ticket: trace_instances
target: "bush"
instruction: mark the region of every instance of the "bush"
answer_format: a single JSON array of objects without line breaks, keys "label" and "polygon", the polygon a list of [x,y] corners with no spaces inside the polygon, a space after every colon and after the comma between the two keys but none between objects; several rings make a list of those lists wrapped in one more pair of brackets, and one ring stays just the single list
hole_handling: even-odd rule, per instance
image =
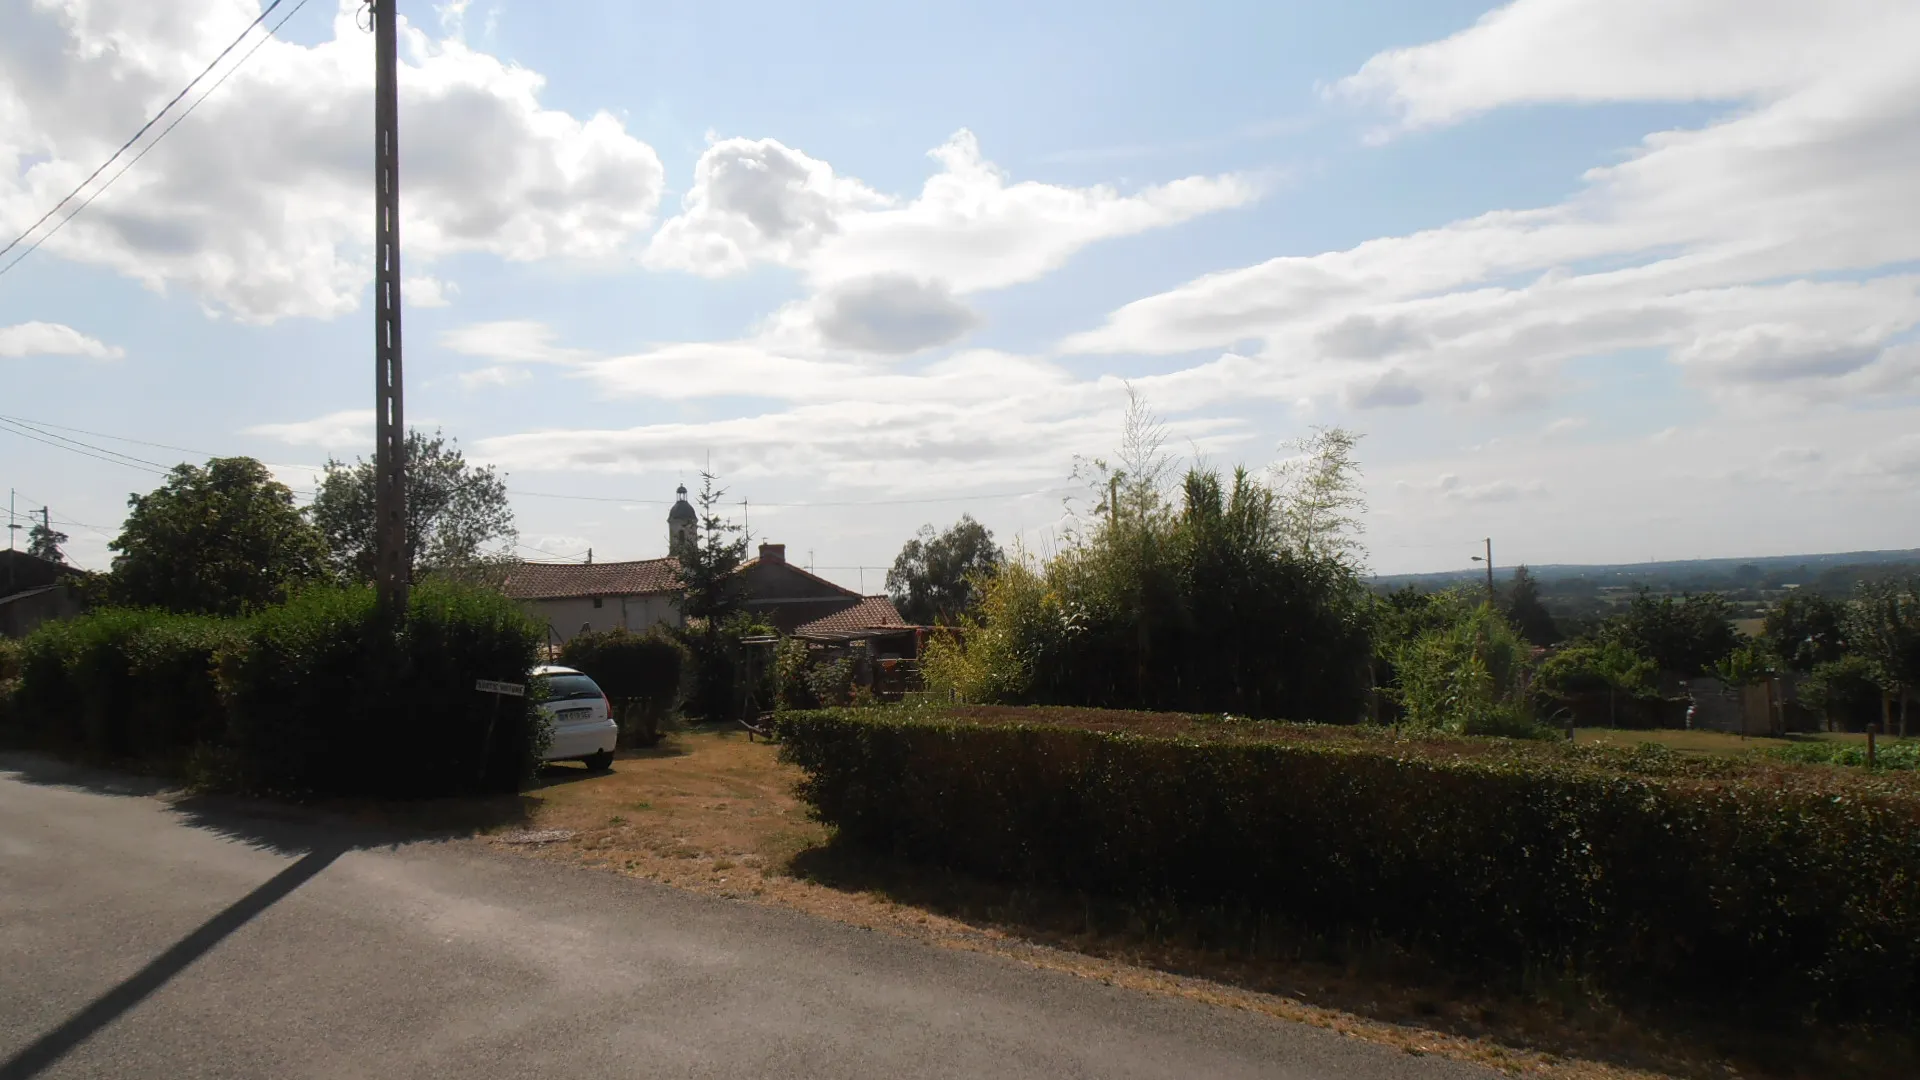
[{"label": "bush", "polygon": [[955,640],[935,646],[927,674],[933,692],[951,689],[968,701],[1235,712],[1242,715],[1350,722],[1359,719],[1366,691],[1367,640],[1361,586],[1353,570],[1339,559],[1309,556],[1288,544],[1276,494],[1242,470],[1228,479],[1199,468],[1186,474],[1177,508],[1144,493],[1040,567],[1012,562],[981,586],[978,611]]},{"label": "bush", "polygon": [[371,587],[313,590],[251,619],[244,638],[220,656],[217,673],[231,716],[230,740],[244,783],[263,789],[392,795],[432,795],[474,790],[514,790],[537,766],[547,731],[530,700],[476,692],[476,679],[526,683],[536,659],[539,630],[509,599],[489,590],[430,582],[413,589],[406,624],[397,631],[382,624]]},{"label": "bush", "polygon": [[1857,655],[1850,655],[1837,660],[1817,664],[1798,687],[1799,702],[1821,715],[1827,724],[1844,731],[1861,730],[1881,720],[1883,690],[1877,680],[1878,673],[1871,661]]},{"label": "bush", "polygon": [[242,622],[140,609],[112,609],[42,625],[20,647],[20,684],[16,696],[16,728],[29,744],[104,759],[135,758],[159,762],[179,761],[201,743],[220,738],[224,723],[212,670],[216,654],[239,638]]},{"label": "bush", "polygon": [[651,746],[659,740],[662,724],[678,700],[687,650],[669,636],[655,629],[638,635],[621,627],[609,631],[578,634],[561,647],[560,662],[588,674],[604,691],[614,706],[625,744]]},{"label": "bush", "polygon": [[1277,916],[1317,932],[1384,936],[1466,968],[1572,971],[1612,985],[1741,1007],[1818,1008],[1836,1015],[1920,1019],[1920,784],[1906,777],[1541,744],[1429,737],[1216,719],[1080,717],[1054,710],[892,709],[788,713],[779,722],[783,756],[806,771],[800,793],[846,842],[983,876],[1106,894],[1162,905],[1219,905]]},{"label": "bush", "polygon": [[1484,602],[1449,624],[1426,631],[1393,652],[1396,682],[1391,694],[1401,710],[1402,721],[1411,728],[1460,734],[1551,738],[1551,733],[1535,724],[1522,687],[1529,663],[1529,648],[1514,632],[1503,615]]}]

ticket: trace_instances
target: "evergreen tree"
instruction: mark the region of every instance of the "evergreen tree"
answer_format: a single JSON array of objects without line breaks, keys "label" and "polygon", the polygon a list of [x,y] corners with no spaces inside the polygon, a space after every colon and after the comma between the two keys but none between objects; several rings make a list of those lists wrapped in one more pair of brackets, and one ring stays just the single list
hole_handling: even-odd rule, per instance
[{"label": "evergreen tree", "polygon": [[1539,585],[1524,564],[1516,568],[1506,599],[1505,613],[1512,626],[1533,645],[1544,646],[1556,644],[1562,638],[1552,616],[1539,598]]},{"label": "evergreen tree", "polygon": [[726,491],[716,487],[716,476],[703,472],[698,504],[698,527],[694,543],[681,545],[676,553],[681,590],[675,601],[685,622],[679,634],[692,662],[692,682],[686,706],[688,713],[712,721],[730,719],[740,715],[746,669],[739,642],[745,631],[745,585],[738,573],[746,558],[747,543],[740,526],[720,516],[718,507]]}]

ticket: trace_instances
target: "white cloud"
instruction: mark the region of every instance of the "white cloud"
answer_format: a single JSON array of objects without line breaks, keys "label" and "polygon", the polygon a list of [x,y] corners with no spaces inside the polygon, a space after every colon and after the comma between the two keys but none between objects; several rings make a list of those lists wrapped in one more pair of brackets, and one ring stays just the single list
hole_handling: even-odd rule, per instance
[{"label": "white cloud", "polygon": [[1242,391],[1286,399],[1337,397],[1355,405],[1447,401],[1510,407],[1541,402],[1561,387],[1561,362],[1642,348],[1665,351],[1694,383],[1717,394],[1797,400],[1911,393],[1917,372],[1904,336],[1920,323],[1920,277],[1891,271],[1920,253],[1920,6],[1893,4],[1706,3],[1687,5],[1605,0],[1521,0],[1446,42],[1376,56],[1346,88],[1386,96],[1409,123],[1433,124],[1503,105],[1540,100],[1643,100],[1732,95],[1751,104],[1704,127],[1651,134],[1627,161],[1589,171],[1583,190],[1556,206],[1494,212],[1409,235],[1378,238],[1345,250],[1278,257],[1255,266],[1215,273],[1118,309],[1098,328],[1066,339],[1066,351],[1164,354],[1231,346],[1259,361]]},{"label": "white cloud", "polygon": [[1072,188],[1030,181],[1014,183],[982,156],[975,136],[964,129],[929,154],[942,166],[913,200],[902,202],[835,174],[830,166],[772,140],[731,139],[715,142],[702,156],[682,213],[664,224],[646,253],[649,264],[720,276],[762,261],[801,268],[817,287],[881,274],[942,282],[958,295],[999,288],[1035,279],[1060,266],[1087,244],[1179,223],[1209,212],[1245,204],[1259,195],[1255,184],[1241,176],[1190,177],[1127,195],[1107,186]]},{"label": "white cloud", "polygon": [[450,306],[452,297],[459,292],[457,284],[446,282],[431,276],[406,277],[402,285],[403,302],[408,306],[420,308],[434,308]]},{"label": "white cloud", "polygon": [[106,344],[63,324],[32,321],[0,328],[0,359],[36,356],[80,356],[98,359],[120,359],[126,354],[123,348]]},{"label": "white cloud", "polygon": [[506,366],[493,366],[460,373],[457,378],[462,387],[471,390],[489,387],[505,387],[528,381],[532,376],[525,368]]},{"label": "white cloud", "polygon": [[338,450],[369,447],[372,443],[375,414],[373,409],[349,409],[335,412],[303,421],[260,424],[242,429],[242,434],[256,435],[276,439],[292,445],[307,445],[329,450]]},{"label": "white cloud", "polygon": [[504,362],[569,364],[584,361],[592,356],[589,351],[553,345],[553,329],[543,323],[530,320],[501,320],[471,324],[449,330],[441,335],[441,344],[460,353]]},{"label": "white cloud", "polygon": [[1861,53],[1901,49],[1899,38],[1920,32],[1913,4],[1898,0],[1694,0],[1520,0],[1484,15],[1474,26],[1438,42],[1380,53],[1335,87],[1340,94],[1389,102],[1408,127],[1449,123],[1505,105],[1547,102],[1734,100],[1784,95],[1858,61]]},{"label": "white cloud", "polygon": [[[184,287],[211,307],[257,323],[292,315],[329,317],[354,309],[369,278],[372,47],[356,25],[357,0],[340,0],[329,38],[312,47],[271,39],[147,158],[48,243],[44,253],[111,268],[156,288]],[[618,257],[651,222],[664,181],[657,155],[604,112],[583,119],[540,105],[541,75],[409,24],[404,27],[399,116],[405,142],[401,226],[411,269],[455,253],[483,252],[514,260]],[[88,3],[26,6],[0,36],[0,223],[10,233],[25,227],[84,176],[259,12],[254,0],[93,0]]]}]

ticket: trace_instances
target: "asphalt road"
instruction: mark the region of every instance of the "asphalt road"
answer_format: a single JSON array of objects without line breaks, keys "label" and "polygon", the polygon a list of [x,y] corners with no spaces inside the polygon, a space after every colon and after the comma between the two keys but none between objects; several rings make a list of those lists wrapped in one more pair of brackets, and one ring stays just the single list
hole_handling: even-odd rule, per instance
[{"label": "asphalt road", "polygon": [[1235,1010],[1136,993],[992,957],[937,948],[779,910],[493,853],[472,842],[394,842],[333,827],[173,805],[140,786],[30,757],[0,755],[0,1080],[82,1077],[462,1078],[811,1077],[935,1078],[1235,1077],[1445,1080],[1494,1075]]}]

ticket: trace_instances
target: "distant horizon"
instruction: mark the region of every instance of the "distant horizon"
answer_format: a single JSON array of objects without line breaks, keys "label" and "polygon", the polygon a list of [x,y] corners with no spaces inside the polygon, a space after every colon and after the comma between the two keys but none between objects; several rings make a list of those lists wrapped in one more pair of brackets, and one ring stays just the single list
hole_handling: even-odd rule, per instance
[{"label": "distant horizon", "polygon": [[[1831,565],[1872,565],[1880,563],[1920,562],[1920,548],[1902,549],[1897,548],[1827,552],[1807,552],[1779,555],[1757,556],[1752,555],[1718,556],[1683,559],[1657,559],[1634,562],[1571,563],[1563,562],[1518,562],[1504,565],[1496,561],[1494,566],[1495,578],[1511,577],[1519,566],[1525,566],[1531,571],[1564,571],[1573,570],[1602,571],[1696,566],[1706,564],[1754,565],[1764,570],[1770,564],[1795,566],[1804,565],[1806,560],[1825,560]],[[1367,574],[1367,580],[1374,581],[1461,576],[1466,577],[1485,576],[1485,567],[1471,567],[1461,569]]]}]

